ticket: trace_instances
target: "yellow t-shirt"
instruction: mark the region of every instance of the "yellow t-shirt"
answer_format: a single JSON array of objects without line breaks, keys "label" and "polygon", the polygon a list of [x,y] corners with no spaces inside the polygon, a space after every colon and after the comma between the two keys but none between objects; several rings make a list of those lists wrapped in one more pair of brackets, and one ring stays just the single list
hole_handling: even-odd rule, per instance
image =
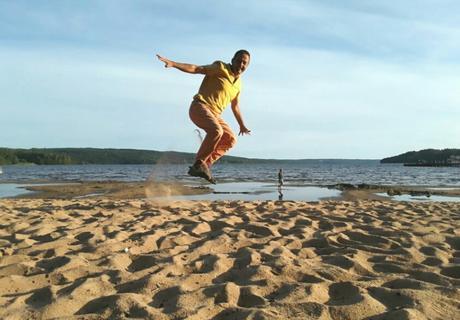
[{"label": "yellow t-shirt", "polygon": [[241,89],[241,80],[233,75],[230,64],[223,63],[222,61],[215,61],[213,64],[205,66],[205,76],[199,89],[198,93],[194,96],[194,100],[198,100],[208,105],[213,112],[220,115],[225,108],[239,93]]}]

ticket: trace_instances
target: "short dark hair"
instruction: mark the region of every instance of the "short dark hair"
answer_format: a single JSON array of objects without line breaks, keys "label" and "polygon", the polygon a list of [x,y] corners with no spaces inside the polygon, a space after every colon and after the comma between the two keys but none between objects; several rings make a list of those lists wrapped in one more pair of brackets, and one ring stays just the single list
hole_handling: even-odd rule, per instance
[{"label": "short dark hair", "polygon": [[248,51],[244,49],[242,49],[238,50],[234,55],[233,58],[237,57],[239,55],[245,54],[249,56],[250,58],[250,53]]}]

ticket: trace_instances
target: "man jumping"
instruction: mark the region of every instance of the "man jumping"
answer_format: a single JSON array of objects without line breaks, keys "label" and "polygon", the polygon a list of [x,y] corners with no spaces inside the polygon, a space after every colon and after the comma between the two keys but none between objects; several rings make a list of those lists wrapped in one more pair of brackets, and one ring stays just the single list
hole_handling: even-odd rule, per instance
[{"label": "man jumping", "polygon": [[204,178],[210,182],[215,184],[215,180],[212,176],[210,169],[213,164],[235,145],[236,141],[235,135],[232,131],[227,123],[222,119],[221,115],[226,106],[230,103],[234,115],[239,125],[239,135],[249,134],[250,130],[245,126],[242,117],[239,106],[239,96],[241,89],[241,75],[248,67],[250,60],[250,55],[248,51],[244,50],[239,50],[234,55],[230,64],[220,61],[216,61],[210,65],[200,66],[190,64],[174,62],[157,54],[158,59],[164,63],[166,68],[172,67],[187,73],[198,74],[205,74],[204,78],[198,92],[193,98],[189,111],[189,115],[193,123],[206,132],[206,136],[201,145],[196,155],[196,160],[187,173],[190,175]]}]

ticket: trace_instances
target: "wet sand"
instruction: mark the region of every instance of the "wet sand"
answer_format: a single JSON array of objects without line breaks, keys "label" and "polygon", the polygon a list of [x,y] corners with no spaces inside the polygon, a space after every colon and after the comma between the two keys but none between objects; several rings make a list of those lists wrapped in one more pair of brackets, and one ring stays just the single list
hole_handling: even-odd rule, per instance
[{"label": "wet sand", "polygon": [[[136,182],[104,181],[92,181],[90,182],[64,183],[56,182],[49,184],[30,185],[24,188],[33,192],[20,195],[14,198],[41,198],[56,199],[89,198],[122,199],[143,199],[157,197],[193,196],[210,194],[214,192],[212,185],[189,185],[179,182],[158,182],[154,181]],[[346,200],[350,201],[361,200],[391,200],[391,196],[400,195],[409,195],[420,196],[435,195],[460,198],[460,188],[434,188],[424,187],[402,186],[349,185],[344,184],[323,186],[323,190],[328,188],[342,192],[338,195],[333,197],[325,197],[324,200]],[[243,182],[237,189],[240,194],[249,194]],[[309,187],[301,185],[288,185],[283,188],[296,188]],[[198,200],[206,200],[206,197],[204,197]],[[273,200],[276,200],[277,196],[273,196]],[[226,182],[218,185],[226,185]],[[272,188],[276,191],[276,186]],[[292,200],[287,197],[286,200]]]},{"label": "wet sand", "polygon": [[87,181],[89,182],[67,183],[58,183],[34,185],[30,185],[24,188],[34,193],[20,195],[14,198],[41,199],[61,199],[84,198],[122,199],[144,199],[150,197],[167,197],[185,195],[193,195],[206,194],[212,192],[211,188],[204,186],[188,186],[181,183],[171,182],[131,182],[109,181]]}]

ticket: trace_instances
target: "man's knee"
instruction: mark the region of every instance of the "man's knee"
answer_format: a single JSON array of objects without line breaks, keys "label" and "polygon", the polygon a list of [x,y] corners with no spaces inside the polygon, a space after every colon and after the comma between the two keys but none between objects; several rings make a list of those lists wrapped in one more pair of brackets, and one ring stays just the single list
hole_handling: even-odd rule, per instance
[{"label": "man's knee", "polygon": [[229,143],[229,148],[230,148],[234,147],[237,141],[236,136],[234,134],[230,134],[232,135],[229,135],[229,140],[228,145]]},{"label": "man's knee", "polygon": [[225,149],[229,149],[233,147],[236,143],[236,137],[233,133],[229,132],[224,132],[224,134],[221,140],[221,144]]},{"label": "man's knee", "polygon": [[215,137],[220,140],[224,134],[224,131],[222,127],[221,126],[218,126],[214,127],[207,132],[207,134],[209,134],[214,137]]}]

